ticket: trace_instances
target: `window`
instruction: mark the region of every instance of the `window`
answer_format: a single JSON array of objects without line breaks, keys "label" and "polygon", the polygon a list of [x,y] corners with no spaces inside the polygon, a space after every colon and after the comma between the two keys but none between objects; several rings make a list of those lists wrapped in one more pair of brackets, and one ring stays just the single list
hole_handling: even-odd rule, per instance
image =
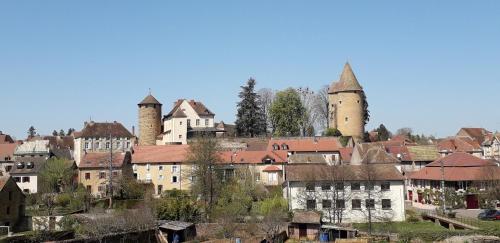
[{"label": "window", "polygon": [[89,191],[89,194],[92,190],[90,189],[92,189],[91,185],[87,185],[86,188],[88,193]]},{"label": "window", "polygon": [[98,142],[95,143],[95,148],[100,148],[100,143]]},{"label": "window", "polygon": [[16,182],[20,182],[21,177],[14,177],[14,181]]},{"label": "window", "polygon": [[126,148],[129,148],[130,146],[130,142],[126,142]]},{"label": "window", "polygon": [[163,171],[163,166],[161,165],[158,166],[159,171]]},{"label": "window", "polygon": [[327,209],[331,208],[332,204],[332,201],[330,200],[322,200],[322,207],[323,209]]},{"label": "window", "polygon": [[178,138],[181,139],[182,139],[182,135],[178,135]]},{"label": "window", "polygon": [[344,183],[340,182],[335,184],[335,189],[339,191],[343,191],[344,189]]},{"label": "window", "polygon": [[118,149],[119,148],[121,147],[121,142],[117,142],[116,144]]},{"label": "window", "polygon": [[280,148],[281,147],[277,144],[273,144],[273,150],[279,150]]},{"label": "window", "polygon": [[182,121],[181,122],[180,120],[179,125],[182,125]]},{"label": "window", "polygon": [[177,176],[172,176],[172,183],[177,183]]},{"label": "window", "polygon": [[118,176],[118,171],[113,171],[112,174],[115,178],[116,177]]},{"label": "window", "polygon": [[196,119],[196,126],[199,126],[200,124],[200,120],[198,119]]},{"label": "window", "polygon": [[337,200],[336,201],[336,208],[341,209],[345,208],[345,200],[339,199]]},{"label": "window", "polygon": [[365,203],[366,208],[374,209],[375,207],[375,200],[373,199],[367,199],[366,198]]},{"label": "window", "polygon": [[390,182],[382,182],[381,185],[381,190],[386,191],[390,190]]},{"label": "window", "polygon": [[345,122],[349,121],[348,120],[348,117],[345,117]]},{"label": "window", "polygon": [[289,149],[287,144],[282,144],[281,146],[282,150],[288,150]]},{"label": "window", "polygon": [[106,142],[106,149],[109,149],[110,147],[110,142]]},{"label": "window", "polygon": [[306,202],[307,210],[315,210],[316,208],[316,200],[307,200]]},{"label": "window", "polygon": [[361,200],[359,199],[353,199],[352,202],[352,209],[361,209]]},{"label": "window", "polygon": [[146,170],[149,171],[150,169],[150,164],[147,164],[146,166]]},{"label": "window", "polygon": [[90,180],[90,173],[85,173],[85,178],[86,180]]},{"label": "window", "polygon": [[342,104],[342,102],[343,101],[339,100],[339,104]]},{"label": "window", "polygon": [[269,173],[268,174],[268,182],[274,182],[278,181],[277,176],[278,178],[277,173],[278,172],[271,172]]},{"label": "window", "polygon": [[260,173],[256,173],[255,177],[257,182],[260,181]]},{"label": "window", "polygon": [[9,201],[13,200],[12,199],[12,191],[9,191],[8,194]]},{"label": "window", "polygon": [[323,191],[327,191],[331,189],[331,187],[330,183],[323,183],[321,186],[321,187]]},{"label": "window", "polygon": [[99,175],[99,179],[105,179],[106,177],[106,172],[100,172]]},{"label": "window", "polygon": [[187,119],[187,125],[189,128],[190,124],[190,119]]},{"label": "window", "polygon": [[7,206],[6,210],[6,214],[9,215],[10,213],[10,206]]},{"label": "window", "polygon": [[352,183],[351,184],[351,191],[356,191],[360,190],[360,183],[358,182],[354,182]]},{"label": "window", "polygon": [[391,209],[391,200],[389,199],[382,199],[382,209],[387,210]]},{"label": "window", "polygon": [[208,128],[209,124],[209,119],[205,119],[205,126],[207,126]]},{"label": "window", "polygon": [[374,183],[370,182],[366,182],[368,183],[365,183],[365,190],[370,190],[368,191],[374,190]]},{"label": "window", "polygon": [[30,177],[22,177],[22,182],[25,183],[25,182],[29,183],[30,181]]},{"label": "window", "polygon": [[30,192],[29,189],[24,189],[23,192],[25,193],[29,193]]},{"label": "window", "polygon": [[89,149],[90,148],[90,144],[87,142],[85,142],[85,147],[84,145],[85,149]]},{"label": "window", "polygon": [[306,190],[309,191],[314,191],[315,190],[315,186],[314,183],[307,183],[306,186]]},{"label": "window", "polygon": [[173,165],[172,168],[172,173],[177,173],[178,171],[178,166],[177,165]]}]

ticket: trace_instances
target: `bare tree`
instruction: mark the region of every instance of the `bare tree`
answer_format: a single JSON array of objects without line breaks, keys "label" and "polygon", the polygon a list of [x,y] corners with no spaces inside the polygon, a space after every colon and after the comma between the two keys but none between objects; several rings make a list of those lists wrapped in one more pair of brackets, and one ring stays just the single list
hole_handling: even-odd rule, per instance
[{"label": "bare tree", "polygon": [[314,103],[315,103],[314,108],[314,114],[315,125],[318,131],[320,131],[324,130],[329,127],[329,96],[328,92],[329,86],[325,85],[318,90],[315,96]]},{"label": "bare tree", "polygon": [[315,96],[314,91],[307,87],[298,87],[300,88],[296,89],[300,96],[302,104],[306,110],[306,111],[302,120],[301,129],[301,135],[304,136],[314,136],[315,134],[314,130],[315,112]]},{"label": "bare tree", "polygon": [[272,129],[272,125],[269,114],[270,107],[273,101],[275,96],[275,92],[271,89],[267,88],[263,88],[259,90],[258,89],[257,93],[259,97],[258,101],[259,105],[262,109],[266,119],[267,129],[269,133]]}]

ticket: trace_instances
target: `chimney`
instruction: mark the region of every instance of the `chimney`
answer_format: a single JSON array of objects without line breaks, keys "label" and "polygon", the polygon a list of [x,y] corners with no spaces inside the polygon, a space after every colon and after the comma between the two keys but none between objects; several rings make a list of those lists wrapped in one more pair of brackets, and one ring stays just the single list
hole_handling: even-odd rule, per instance
[{"label": "chimney", "polygon": [[135,136],[135,126],[132,126],[132,135]]}]

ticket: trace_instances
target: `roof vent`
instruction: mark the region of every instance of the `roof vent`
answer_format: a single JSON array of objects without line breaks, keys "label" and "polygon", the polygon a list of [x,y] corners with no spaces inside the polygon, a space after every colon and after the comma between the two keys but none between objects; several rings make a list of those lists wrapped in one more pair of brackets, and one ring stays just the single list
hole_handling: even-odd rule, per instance
[{"label": "roof vent", "polygon": [[32,162],[27,162],[26,168],[31,169],[35,168],[34,167],[34,163]]},{"label": "roof vent", "polygon": [[24,163],[22,162],[18,162],[16,165],[17,168],[19,169],[23,169],[24,167]]}]

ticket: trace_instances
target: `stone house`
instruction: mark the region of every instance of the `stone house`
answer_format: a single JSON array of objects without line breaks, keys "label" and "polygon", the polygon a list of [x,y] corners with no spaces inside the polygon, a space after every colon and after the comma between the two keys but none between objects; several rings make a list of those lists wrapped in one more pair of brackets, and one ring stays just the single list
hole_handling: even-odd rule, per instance
[{"label": "stone house", "polygon": [[10,176],[0,175],[0,226],[9,226],[15,228],[17,224],[21,221],[24,216],[25,212],[25,196],[18,186]]},{"label": "stone house", "polygon": [[[90,193],[95,197],[100,198],[106,197],[109,192],[108,190],[110,166],[110,153],[104,153],[95,152],[91,153],[87,153],[82,157],[80,165],[77,166],[77,177],[78,183],[82,184],[87,190]],[[114,152],[112,155],[112,181],[115,185],[119,182],[120,178],[131,171],[131,157],[130,152]],[[116,189],[113,193],[117,193]]]},{"label": "stone house", "polygon": [[142,183],[151,184],[154,189],[154,194],[159,196],[163,191],[175,189],[182,190],[190,190],[191,179],[190,176],[191,165],[186,163],[189,148],[188,145],[154,145],[152,146],[138,146],[134,147],[132,155],[132,167],[134,178]]},{"label": "stone house", "polygon": [[342,146],[338,140],[338,138],[332,137],[294,137],[292,138],[271,138],[268,143],[267,147],[267,151],[284,151],[289,155],[319,155],[323,156],[326,162],[330,164],[337,164],[341,163],[341,155],[340,151]]},{"label": "stone house", "polygon": [[135,136],[131,133],[120,123],[115,121],[113,122],[97,122],[91,121],[84,123],[84,128],[80,131],[73,133],[74,139],[74,158],[77,166],[79,166],[81,160],[85,155],[87,153],[109,153],[112,146],[113,151],[122,153],[130,151],[135,142]]}]

